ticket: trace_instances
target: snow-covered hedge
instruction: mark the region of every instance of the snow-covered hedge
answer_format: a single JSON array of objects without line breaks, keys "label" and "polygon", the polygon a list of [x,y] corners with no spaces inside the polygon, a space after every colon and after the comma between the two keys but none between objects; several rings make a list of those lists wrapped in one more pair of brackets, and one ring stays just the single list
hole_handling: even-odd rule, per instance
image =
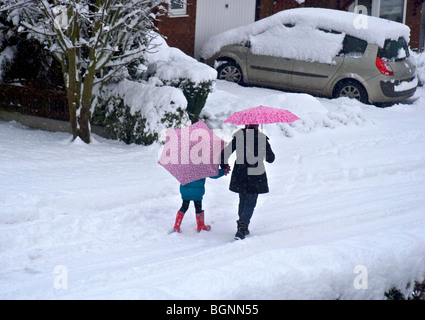
[{"label": "snow-covered hedge", "polygon": [[103,126],[111,136],[128,144],[133,143],[147,145],[151,144],[158,139],[159,133],[166,128],[180,126],[189,124],[189,120],[185,111],[187,102],[181,90],[168,86],[158,87],[148,83],[141,83],[128,80],[124,80],[119,83],[112,83],[106,86],[100,96],[99,101],[92,117],[92,124]]},{"label": "snow-covered hedge", "polygon": [[187,55],[177,48],[169,47],[163,38],[158,35],[151,44],[152,48],[146,56],[148,68],[145,73],[145,77],[148,77],[150,81],[175,87],[181,89],[187,100],[187,111],[192,122],[196,122],[204,106],[209,93],[212,91],[217,75],[216,70],[202,63]]},{"label": "snow-covered hedge", "polygon": [[209,94],[213,90],[214,84],[214,80],[200,82],[198,83],[194,82],[189,79],[180,78],[173,80],[164,82],[167,85],[181,89],[187,101],[187,106],[186,111],[190,119],[193,123],[197,122],[205,104]]},{"label": "snow-covered hedge", "polygon": [[416,63],[417,69],[417,76],[419,83],[421,86],[425,84],[425,52],[418,53],[414,52],[411,52],[412,55]]},{"label": "snow-covered hedge", "polygon": [[133,81],[126,79],[118,83],[112,83],[105,86],[94,111],[92,123],[104,127],[114,138],[127,142],[148,145],[157,140],[161,131],[167,128],[185,126],[190,124],[190,120],[197,121],[209,94],[212,90],[217,76],[216,70],[188,56],[178,49],[169,47],[161,36],[157,35],[155,39],[151,44],[151,48],[147,54],[145,63],[138,67],[138,78],[133,76]]},{"label": "snow-covered hedge", "polygon": [[192,82],[197,83],[207,82],[216,79],[217,75],[216,70],[202,63],[200,63],[195,59],[187,55],[177,48],[169,47],[163,38],[158,35],[151,43],[151,47],[152,47],[146,55],[147,63],[151,66],[153,71],[149,71],[156,77],[164,81],[172,81],[176,79],[190,79]]}]

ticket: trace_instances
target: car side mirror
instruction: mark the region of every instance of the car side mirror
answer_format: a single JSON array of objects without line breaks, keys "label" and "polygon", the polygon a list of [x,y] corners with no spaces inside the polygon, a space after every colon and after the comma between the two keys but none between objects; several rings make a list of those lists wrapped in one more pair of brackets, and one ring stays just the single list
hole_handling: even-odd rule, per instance
[{"label": "car side mirror", "polygon": [[251,48],[251,44],[250,40],[247,40],[243,45],[246,47]]}]

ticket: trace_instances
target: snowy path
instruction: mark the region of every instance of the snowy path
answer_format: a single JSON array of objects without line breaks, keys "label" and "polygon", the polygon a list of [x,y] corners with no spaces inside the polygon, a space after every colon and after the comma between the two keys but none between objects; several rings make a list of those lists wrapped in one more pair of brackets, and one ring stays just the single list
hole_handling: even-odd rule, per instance
[{"label": "snowy path", "polygon": [[[221,122],[234,111],[260,104],[288,108],[304,120],[294,125],[267,125],[266,129],[276,156],[276,162],[267,166],[271,193],[260,196],[251,226],[252,235],[244,241],[232,242],[236,226],[237,195],[228,191],[229,177],[207,181],[207,193],[203,200],[207,222],[213,226],[211,232],[196,233],[193,206],[189,210],[182,224],[183,233],[167,235],[180,204],[177,182],[157,162],[158,146],[130,146],[99,138],[91,145],[70,141],[70,135],[29,130],[16,124],[0,122],[0,283],[0,299],[264,299],[382,299],[384,292],[394,285],[402,289],[410,281],[425,277],[425,89],[420,88],[413,103],[381,109],[344,99],[333,100],[258,88],[246,88],[219,81],[215,92],[209,96],[205,112],[210,118],[210,125],[225,130],[222,135],[228,140],[233,127],[226,127]],[[365,289],[355,288],[357,276],[364,276]],[[58,289],[57,279],[65,280],[66,289]]]}]

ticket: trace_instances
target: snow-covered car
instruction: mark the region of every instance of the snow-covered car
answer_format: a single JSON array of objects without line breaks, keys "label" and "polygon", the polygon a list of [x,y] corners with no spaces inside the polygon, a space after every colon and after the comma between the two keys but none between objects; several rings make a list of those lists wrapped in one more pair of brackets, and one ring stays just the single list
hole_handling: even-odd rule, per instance
[{"label": "snow-covered car", "polygon": [[379,18],[337,10],[313,8],[299,8],[283,11],[248,25],[227,31],[212,37],[201,48],[201,60],[217,70],[218,78],[249,85],[256,85],[312,94],[328,97],[346,97],[355,98],[365,103],[392,103],[405,100],[413,95],[418,84],[415,61],[410,56],[408,44],[410,35],[410,28],[403,24]]}]

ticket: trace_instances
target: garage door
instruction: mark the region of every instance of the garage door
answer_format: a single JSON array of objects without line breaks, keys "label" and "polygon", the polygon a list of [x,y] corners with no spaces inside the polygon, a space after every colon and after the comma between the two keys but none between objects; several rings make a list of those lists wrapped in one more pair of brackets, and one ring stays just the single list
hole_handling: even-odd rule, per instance
[{"label": "garage door", "polygon": [[195,58],[199,60],[199,52],[203,44],[208,38],[212,36],[230,29],[251,23],[255,21],[256,0],[197,0],[196,26],[195,33]]}]

